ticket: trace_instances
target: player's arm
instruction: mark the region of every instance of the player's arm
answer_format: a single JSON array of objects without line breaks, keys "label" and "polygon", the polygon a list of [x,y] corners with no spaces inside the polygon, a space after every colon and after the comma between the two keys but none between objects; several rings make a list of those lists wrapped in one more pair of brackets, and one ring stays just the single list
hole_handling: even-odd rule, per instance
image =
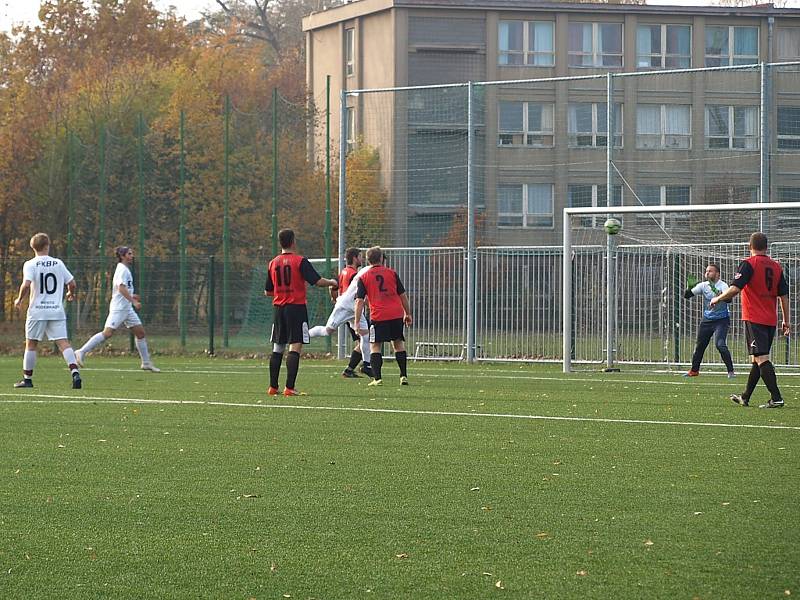
[{"label": "player's arm", "polygon": [[14,308],[19,309],[23,300],[27,297],[30,291],[31,284],[31,280],[25,279],[20,286],[17,297],[14,301]]},{"label": "player's arm", "polygon": [[734,297],[738,295],[741,291],[749,282],[753,274],[753,269],[749,262],[743,261],[739,266],[734,277],[735,284],[731,285],[721,294],[710,300],[709,305],[713,308],[718,302],[731,302]]},{"label": "player's arm", "polygon": [[404,323],[409,326],[412,324],[413,319],[412,319],[410,303],[407,296],[406,291],[397,273],[395,273],[396,281],[396,288],[402,304],[405,313],[403,319]]},{"label": "player's arm", "polygon": [[690,299],[699,294],[700,293],[699,289],[700,283],[698,279],[692,275],[687,276],[687,288],[684,293],[684,299]]},{"label": "player's arm", "polygon": [[785,277],[785,273],[782,273],[778,289],[779,298],[783,317],[782,325],[783,335],[787,337],[790,335],[791,326],[790,315],[789,291],[788,282]]},{"label": "player's arm", "polygon": [[74,279],[71,279],[66,285],[67,290],[65,295],[66,301],[70,302],[74,300],[75,296],[76,285]]},{"label": "player's arm", "polygon": [[318,287],[334,287],[338,288],[338,282],[334,279],[322,278],[307,258],[303,258],[300,264],[300,269],[304,279],[310,285]]},{"label": "player's arm", "polygon": [[131,293],[128,288],[124,283],[120,282],[117,286],[117,289],[121,295],[133,305],[137,310],[141,308],[141,304],[137,295]]},{"label": "player's arm", "polygon": [[405,313],[403,319],[404,323],[409,326],[412,325],[413,319],[412,319],[410,303],[407,295],[404,291],[400,296],[401,303],[403,307]]},{"label": "player's arm", "polygon": [[271,266],[271,262],[268,266],[267,276],[265,283],[264,295],[268,297],[272,297],[275,295],[274,284],[272,280],[270,268]]},{"label": "player's arm", "polygon": [[365,301],[367,293],[366,287],[361,279],[358,279],[357,288],[354,304],[354,321],[357,325],[359,323],[363,314]]}]

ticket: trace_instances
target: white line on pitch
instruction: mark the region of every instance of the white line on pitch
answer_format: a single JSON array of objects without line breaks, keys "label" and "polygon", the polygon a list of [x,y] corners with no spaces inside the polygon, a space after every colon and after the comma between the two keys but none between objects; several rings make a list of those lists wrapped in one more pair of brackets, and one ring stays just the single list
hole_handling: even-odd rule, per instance
[{"label": "white line on pitch", "polygon": [[[598,373],[596,377],[587,378],[570,375],[555,376],[537,375],[529,375],[515,371],[491,371],[511,373],[507,375],[488,374],[485,370],[480,370],[475,373],[466,370],[458,372],[461,374],[444,374],[439,370],[434,371],[412,371],[411,375],[417,377],[433,377],[438,378],[461,379],[478,375],[482,378],[487,379],[543,381],[565,382],[582,382],[598,384],[638,384],[684,386],[699,387],[705,386],[716,387],[725,382],[715,381],[700,382],[695,380],[656,380],[620,379],[618,374],[609,377],[604,373]],[[243,375],[254,375],[252,370],[245,371],[201,369],[193,370],[165,369],[164,373],[177,373],[189,375],[220,374]],[[93,369],[89,368],[87,372],[140,372],[140,369],[119,369],[103,368]],[[796,385],[781,383],[780,388],[800,388],[800,385]],[[312,365],[302,365],[301,369],[307,368]],[[336,375],[335,368],[331,373],[331,377]],[[740,377],[739,383],[743,382],[746,378]],[[784,373],[777,374],[783,378]],[[726,383],[734,384],[733,380]]]},{"label": "white line on pitch", "polygon": [[[481,413],[446,411],[434,411],[353,407],[313,406],[271,404],[237,403],[214,401],[189,401],[126,398],[92,397],[87,396],[78,398],[73,396],[42,394],[24,394],[30,397],[13,400],[0,400],[0,403],[26,403],[30,404],[41,403],[86,404],[90,403],[119,404],[189,405],[199,405],[246,408],[330,411],[341,412],[354,412],[435,416],[475,417],[533,420],[585,422],[620,424],[668,425],[752,429],[764,429],[800,431],[800,426],[744,424],[627,419],[510,414],[500,413]],[[7,393],[0,393],[0,396],[8,397],[13,396],[19,398],[21,394]],[[33,401],[30,396],[43,399]]]}]

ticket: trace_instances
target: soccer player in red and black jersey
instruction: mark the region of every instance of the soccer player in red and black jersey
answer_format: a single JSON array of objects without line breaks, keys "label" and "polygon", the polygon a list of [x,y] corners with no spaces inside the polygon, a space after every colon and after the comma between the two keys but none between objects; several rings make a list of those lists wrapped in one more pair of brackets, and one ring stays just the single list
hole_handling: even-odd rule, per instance
[{"label": "soccer player in red and black jersey", "polygon": [[283,396],[302,395],[294,388],[299,367],[302,345],[309,342],[307,309],[306,302],[306,283],[319,287],[338,287],[338,281],[321,277],[306,258],[296,253],[295,233],[290,229],[284,229],[277,233],[282,252],[269,263],[264,295],[273,297],[273,304],[275,308],[272,335],[273,350],[270,361],[270,384],[268,395],[278,395],[278,380],[284,351],[288,343],[289,349],[286,361],[287,367],[287,378]]},{"label": "soccer player in red and black jersey", "polygon": [[370,307],[370,361],[374,378],[368,385],[373,386],[383,385],[381,372],[382,364],[381,344],[388,341],[392,342],[400,372],[400,385],[408,385],[407,370],[407,356],[404,343],[403,326],[412,324],[410,304],[405,289],[396,272],[390,268],[382,265],[383,253],[380,247],[372,247],[367,252],[367,260],[371,268],[359,278],[355,304],[355,322],[359,323],[364,307],[364,299],[368,299]]},{"label": "soccer player in red and black jersey", "polygon": [[782,329],[785,336],[789,336],[790,326],[789,290],[787,280],[781,265],[767,255],[767,238],[762,232],[755,232],[750,237],[749,245],[751,256],[740,264],[731,286],[724,293],[709,301],[712,307],[719,302],[729,300],[741,292],[742,300],[742,318],[744,322],[748,347],[753,359],[745,391],[740,395],[732,395],[731,400],[740,405],[747,406],[759,379],[763,379],[771,395],[769,402],[762,404],[760,408],[782,408],[784,404],[777,382],[775,371],[769,356],[777,325],[776,298],[780,299],[783,318]]}]

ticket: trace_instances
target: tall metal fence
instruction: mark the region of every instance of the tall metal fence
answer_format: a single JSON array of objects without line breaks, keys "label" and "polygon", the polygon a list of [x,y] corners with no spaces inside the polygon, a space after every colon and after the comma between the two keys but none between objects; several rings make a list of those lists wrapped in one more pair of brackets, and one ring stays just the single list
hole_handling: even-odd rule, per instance
[{"label": "tall metal fence", "polygon": [[[464,247],[464,358],[554,359],[561,355],[559,281],[564,207],[663,206],[800,201],[800,63],[765,63],[729,67],[601,74],[588,76],[343,91],[341,98],[342,155],[349,158],[340,173],[340,257],[346,244],[348,220],[358,219],[360,229],[371,232],[370,243],[404,247]],[[693,318],[679,319],[687,309],[681,301],[676,277],[685,275],[684,252],[673,257],[658,247],[620,248],[622,265],[630,266],[630,278],[653,272],[655,296],[620,304],[617,358],[624,361],[678,363],[693,343]],[[583,285],[574,299],[581,335],[572,346],[575,360],[594,360],[604,352],[606,251],[599,236],[590,237],[575,261]],[[800,241],[800,222],[793,216],[771,222],[770,237],[784,242]],[[740,243],[749,232],[708,222],[715,235],[695,242]],[[356,216],[346,203],[369,194],[376,202]],[[590,215],[580,227],[602,233],[602,220]],[[419,353],[432,351],[428,343],[418,346]],[[632,282],[618,293],[633,292]],[[666,227],[682,225],[670,219]]]}]

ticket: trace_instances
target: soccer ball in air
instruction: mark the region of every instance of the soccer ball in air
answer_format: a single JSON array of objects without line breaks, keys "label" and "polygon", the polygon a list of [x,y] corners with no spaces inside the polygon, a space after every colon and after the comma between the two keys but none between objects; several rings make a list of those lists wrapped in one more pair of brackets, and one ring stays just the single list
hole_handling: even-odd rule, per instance
[{"label": "soccer ball in air", "polygon": [[622,227],[621,223],[618,219],[614,218],[609,218],[604,222],[603,226],[605,230],[608,235],[616,235],[621,231]]}]

